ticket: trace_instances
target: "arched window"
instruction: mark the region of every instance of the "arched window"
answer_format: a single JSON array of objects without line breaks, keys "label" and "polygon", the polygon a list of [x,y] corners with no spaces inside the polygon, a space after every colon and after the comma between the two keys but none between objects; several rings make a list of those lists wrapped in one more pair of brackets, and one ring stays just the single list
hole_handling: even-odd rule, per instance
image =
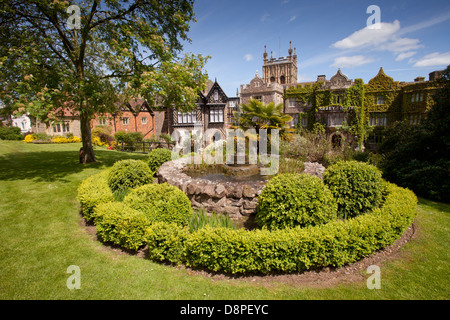
[{"label": "arched window", "polygon": [[275,82],[275,77],[272,76],[270,79],[271,84],[272,83]]},{"label": "arched window", "polygon": [[281,84],[285,84],[286,80],[285,81],[285,76],[284,75],[280,77],[280,82]]}]

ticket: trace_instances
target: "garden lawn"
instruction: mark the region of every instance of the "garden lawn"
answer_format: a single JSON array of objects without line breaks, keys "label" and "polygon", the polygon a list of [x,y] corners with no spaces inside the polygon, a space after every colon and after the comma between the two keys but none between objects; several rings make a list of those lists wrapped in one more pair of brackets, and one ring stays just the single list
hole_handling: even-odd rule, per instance
[{"label": "garden lawn", "polygon": [[[387,261],[381,265],[381,290],[368,290],[365,281],[328,288],[300,288],[280,283],[265,284],[235,279],[225,280],[214,280],[209,277],[191,273],[187,270],[156,263],[106,247],[83,227],[76,196],[78,186],[82,180],[112,165],[115,161],[128,158],[145,159],[146,155],[125,153],[96,148],[97,163],[85,165],[78,164],[78,153],[81,143],[37,145],[16,141],[0,141],[0,299],[232,299],[419,299],[450,299],[449,245],[450,205],[420,199],[417,221],[418,235],[401,249],[401,258]],[[72,265],[79,266],[81,273],[81,289],[69,290],[66,285],[68,277],[67,268]]]}]

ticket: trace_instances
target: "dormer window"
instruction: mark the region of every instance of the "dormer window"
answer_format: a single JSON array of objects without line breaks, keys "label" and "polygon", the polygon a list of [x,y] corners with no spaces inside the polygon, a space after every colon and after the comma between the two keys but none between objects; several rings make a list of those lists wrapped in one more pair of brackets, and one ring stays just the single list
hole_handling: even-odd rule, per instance
[{"label": "dormer window", "polygon": [[214,92],[214,101],[218,101],[219,99],[219,94],[217,89],[215,89]]}]

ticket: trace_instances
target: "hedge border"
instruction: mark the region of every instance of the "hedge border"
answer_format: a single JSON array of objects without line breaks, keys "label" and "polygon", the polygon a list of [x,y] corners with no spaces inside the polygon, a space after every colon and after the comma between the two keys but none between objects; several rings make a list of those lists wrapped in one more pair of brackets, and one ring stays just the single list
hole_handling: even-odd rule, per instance
[{"label": "hedge border", "polygon": [[[267,230],[237,230],[207,227],[190,234],[184,231],[182,227],[168,226],[164,229],[160,224],[147,230],[147,242],[150,257],[154,260],[186,265],[190,267],[206,269],[211,271],[235,274],[283,272],[301,272],[310,269],[330,266],[337,267],[354,262],[394,243],[412,223],[416,215],[417,198],[412,191],[389,184],[389,192],[383,205],[366,214],[345,221],[339,220],[322,225],[303,228],[295,228],[271,231]],[[183,246],[174,252],[171,246],[175,237]]]},{"label": "hedge border", "polygon": [[[337,267],[354,262],[394,243],[412,223],[416,215],[417,198],[412,191],[388,183],[385,202],[382,206],[362,215],[344,221],[339,220],[316,226],[300,227],[270,231],[265,229],[259,230],[230,229],[218,227],[214,228],[208,226],[190,234],[187,227],[162,222],[153,224],[144,231],[143,243],[148,245],[149,257],[153,260],[181,264],[195,268],[201,268],[216,272],[236,274],[284,272],[302,272],[310,269],[330,266]],[[112,192],[105,189],[107,170],[85,179],[78,189],[78,199],[82,206],[83,214],[87,220],[92,219],[96,205],[114,200]],[[128,239],[122,239],[125,243]]]}]

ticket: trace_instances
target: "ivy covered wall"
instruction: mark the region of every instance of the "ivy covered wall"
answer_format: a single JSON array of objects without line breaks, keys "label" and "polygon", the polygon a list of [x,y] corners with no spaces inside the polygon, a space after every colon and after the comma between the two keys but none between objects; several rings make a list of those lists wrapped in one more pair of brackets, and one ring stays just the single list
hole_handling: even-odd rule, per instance
[{"label": "ivy covered wall", "polygon": [[[357,127],[368,126],[368,122],[371,114],[386,114],[387,120],[387,125],[396,121],[407,119],[410,114],[422,114],[431,108],[433,101],[432,96],[437,87],[436,81],[422,81],[411,83],[400,83],[391,77],[387,76],[381,67],[378,74],[366,84],[360,79],[356,79],[350,88],[334,89],[323,89],[324,82],[320,81],[303,85],[299,84],[285,90],[284,96],[285,100],[294,98],[302,107],[303,118],[307,114],[308,122],[308,128],[312,128],[315,122],[320,121],[318,114],[330,110],[330,107],[337,106],[349,114],[348,120],[353,122],[353,124],[347,124]],[[351,120],[352,116],[357,118]]]}]

